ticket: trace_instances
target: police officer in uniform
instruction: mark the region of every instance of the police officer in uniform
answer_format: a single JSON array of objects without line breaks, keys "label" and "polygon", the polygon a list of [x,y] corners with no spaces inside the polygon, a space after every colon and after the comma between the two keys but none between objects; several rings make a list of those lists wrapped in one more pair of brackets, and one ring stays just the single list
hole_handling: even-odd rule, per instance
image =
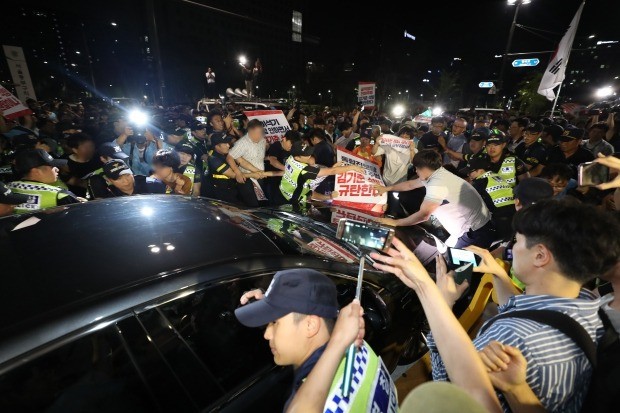
[{"label": "police officer in uniform", "polygon": [[20,194],[12,192],[10,188],[4,184],[5,183],[0,182],[0,217],[6,216],[10,215],[14,213],[15,205],[23,204],[27,202],[29,197],[28,195]]},{"label": "police officer in uniform", "polygon": [[[228,164],[226,159],[230,149],[230,145],[233,138],[222,132],[215,132],[211,137],[211,143],[213,148],[208,159],[208,174],[205,181],[205,195],[208,197],[232,203],[239,203],[240,201],[238,188],[234,173]],[[262,177],[264,173],[260,172],[244,173],[245,178],[258,178]]]},{"label": "police officer in uniform", "polygon": [[122,160],[112,159],[105,163],[103,167],[103,175],[106,182],[106,192],[102,194],[99,198],[104,198],[135,195],[142,194],[166,194],[166,185],[162,182],[156,179],[142,175],[134,175],[129,167]]},{"label": "police officer in uniform", "polygon": [[530,176],[527,167],[524,162],[506,149],[508,141],[504,133],[494,128],[487,140],[486,149],[488,155],[491,162],[491,171],[497,173],[512,188],[521,180]]},{"label": "police officer in uniform", "polygon": [[469,137],[467,147],[464,146],[462,152],[457,152],[446,146],[445,152],[452,160],[459,161],[458,168],[460,169],[464,168],[471,159],[482,157],[488,157],[485,150],[486,142],[490,133],[490,129],[485,127],[484,127],[474,129]]},{"label": "police officer in uniform", "polygon": [[332,192],[329,196],[314,191],[324,178],[331,175],[342,174],[351,171],[364,173],[363,167],[352,165],[339,165],[323,168],[316,166],[313,156],[314,148],[303,144],[303,142],[299,141],[292,144],[291,154],[287,160],[285,166],[285,172],[280,184],[280,190],[285,199],[293,204],[297,204],[305,202],[309,193],[314,199],[321,200],[335,199],[338,195],[337,191]]},{"label": "police officer in uniform", "polygon": [[491,171],[491,164],[488,158],[482,157],[478,157],[471,160],[466,168],[463,168],[460,172],[471,179],[471,184],[481,196],[492,215],[498,234],[502,239],[506,239],[512,235],[511,225],[513,216],[516,211],[513,190],[499,175]]},{"label": "police officer in uniform", "polygon": [[175,146],[175,149],[179,156],[181,163],[180,162],[179,172],[189,178],[192,183],[191,195],[196,196],[200,196],[201,184],[201,174],[197,170],[194,163],[194,147],[187,141],[182,141]]},{"label": "police officer in uniform", "polygon": [[20,179],[9,184],[10,189],[16,193],[28,195],[28,201],[15,207],[15,213],[25,213],[58,206],[71,204],[80,202],[79,198],[69,191],[61,188],[54,185],[58,178],[59,167],[67,165],[67,159],[54,159],[48,153],[41,149],[29,149],[20,152],[16,155],[15,162],[15,169]]},{"label": "police officer in uniform", "polygon": [[[103,167],[101,167],[84,177],[87,184],[87,199],[92,199],[107,197],[109,183],[105,180]],[[112,160],[119,160],[127,163],[129,157],[115,141],[103,143],[99,147],[97,151],[102,165]]]},{"label": "police officer in uniform", "polygon": [[[256,328],[267,325],[263,338],[270,341],[275,364],[282,366],[294,366],[292,391],[282,410],[286,411],[297,393],[326,350],[334,323],[339,311],[337,289],[333,282],[325,275],[313,269],[297,268],[276,272],[266,294],[257,289],[245,293],[240,300],[243,305],[235,310],[235,314],[240,323],[248,327]],[[346,358],[343,354],[334,378],[324,378],[332,381],[323,412],[361,412],[394,413],[398,410],[396,389],[388,371],[381,360],[367,343],[363,342],[361,347],[356,350],[356,364],[351,381],[358,384],[350,387],[350,392],[345,398],[341,391],[348,379],[344,377]],[[257,298],[254,302],[248,304],[249,298]]]},{"label": "police officer in uniform", "polygon": [[[208,169],[208,159],[210,147],[207,135],[206,125],[201,123],[197,123],[191,126],[191,134],[188,139],[188,142],[193,146],[195,157],[195,165],[197,173],[200,174],[201,178],[206,177]],[[195,193],[195,195],[204,195],[204,189],[201,188],[201,193]]]},{"label": "police officer in uniform", "polygon": [[527,167],[531,176],[539,176],[547,162],[547,152],[544,146],[540,141],[540,138],[544,129],[542,123],[537,122],[529,125],[524,132],[524,137],[521,143],[516,147],[515,152],[519,159],[523,160]]}]

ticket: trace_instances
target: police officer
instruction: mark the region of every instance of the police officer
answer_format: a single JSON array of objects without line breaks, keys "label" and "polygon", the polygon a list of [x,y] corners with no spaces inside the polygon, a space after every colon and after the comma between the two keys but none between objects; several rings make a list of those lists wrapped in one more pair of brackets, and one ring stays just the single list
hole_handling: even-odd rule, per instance
[{"label": "police officer", "polygon": [[182,141],[175,146],[175,149],[179,156],[181,163],[180,162],[179,172],[189,178],[192,183],[191,195],[195,196],[200,196],[201,184],[201,174],[197,172],[194,161],[194,147],[187,141]]},{"label": "police officer", "polygon": [[516,147],[515,152],[519,159],[523,160],[527,167],[531,176],[539,176],[547,161],[547,152],[544,146],[540,141],[540,138],[544,129],[542,123],[537,122],[528,125],[524,132],[523,139],[520,144]]},{"label": "police officer", "polygon": [[[250,327],[259,327],[267,325],[264,337],[268,340],[274,356],[274,363],[280,366],[294,366],[294,377],[292,393],[282,409],[285,411],[325,351],[339,310],[336,285],[326,276],[315,270],[304,268],[279,271],[275,275],[265,295],[259,290],[248,291],[240,300],[243,305],[235,311],[236,318],[244,325]],[[325,404],[325,412],[365,412],[370,411],[380,413],[397,412],[396,388],[384,364],[367,343],[363,342],[362,346],[357,350],[356,363],[359,363],[351,379],[356,384],[351,386],[349,395],[345,398],[342,393],[345,360],[344,353],[332,382]],[[248,304],[248,298],[258,298],[255,302]]]},{"label": "police officer", "polygon": [[138,175],[134,176],[130,168],[121,160],[115,159],[111,159],[102,166],[103,176],[106,182],[105,192],[101,194],[98,198],[104,198],[142,194],[166,194],[166,185],[162,182],[154,178]]},{"label": "police officer", "polygon": [[69,191],[56,186],[54,186],[58,178],[59,167],[67,165],[67,159],[54,159],[48,153],[41,149],[29,149],[21,151],[16,155],[15,162],[15,167],[16,173],[22,178],[9,184],[9,186],[13,192],[28,195],[28,202],[15,206],[15,213],[21,213],[30,212],[48,208],[81,202],[81,200]]},{"label": "police officer", "polygon": [[[234,173],[227,162],[226,159],[230,149],[230,145],[233,138],[222,132],[215,132],[211,137],[211,143],[213,148],[208,159],[208,174],[205,181],[205,195],[208,197],[232,203],[239,203],[240,201],[238,186]],[[253,173],[244,173],[245,178],[259,178],[271,172],[255,172]]]},{"label": "police officer", "polygon": [[514,187],[519,181],[530,176],[527,168],[524,162],[506,149],[508,141],[504,133],[494,128],[487,140],[486,149],[488,155],[491,162],[491,171],[496,173],[503,178],[510,187]]},{"label": "police officer", "polygon": [[[101,167],[84,177],[87,184],[87,199],[93,199],[105,197],[108,192],[109,183],[105,180],[103,167]],[[102,165],[112,160],[119,160],[127,163],[129,157],[115,141],[101,144],[97,150]]]},{"label": "police officer", "polygon": [[0,217],[9,215],[13,214],[15,209],[15,205],[22,204],[28,202],[28,195],[21,194],[12,192],[10,188],[4,184],[5,183],[0,182]]},{"label": "police officer", "polygon": [[[191,126],[191,134],[187,141],[193,146],[195,157],[195,165],[197,173],[200,174],[201,178],[206,177],[208,169],[208,159],[210,147],[209,141],[207,135],[206,125],[201,123],[196,123]],[[204,195],[204,193],[195,193],[195,195]],[[202,187],[200,191],[203,191]]]},{"label": "police officer", "polygon": [[329,196],[313,191],[327,176],[345,173],[351,171],[359,172],[363,174],[364,170],[362,167],[353,165],[338,165],[327,168],[323,168],[316,166],[313,156],[314,148],[303,144],[303,142],[299,141],[292,144],[291,154],[287,160],[285,166],[285,172],[280,184],[280,190],[285,199],[293,204],[297,204],[305,202],[309,193],[313,199],[322,200],[335,199],[338,195],[337,191],[332,192]]},{"label": "police officer", "polygon": [[452,159],[456,161],[460,161],[458,165],[459,170],[466,167],[467,163],[472,159],[480,157],[488,157],[485,150],[486,142],[490,133],[490,128],[482,127],[473,130],[468,140],[468,147],[464,147],[462,152],[455,151],[446,146],[445,153]]},{"label": "police officer", "polygon": [[459,171],[464,175],[470,177],[472,185],[480,195],[491,213],[498,233],[503,240],[512,235],[511,225],[513,216],[516,211],[513,190],[500,176],[490,170],[491,164],[488,158],[484,157],[478,157],[472,159],[467,166]]}]

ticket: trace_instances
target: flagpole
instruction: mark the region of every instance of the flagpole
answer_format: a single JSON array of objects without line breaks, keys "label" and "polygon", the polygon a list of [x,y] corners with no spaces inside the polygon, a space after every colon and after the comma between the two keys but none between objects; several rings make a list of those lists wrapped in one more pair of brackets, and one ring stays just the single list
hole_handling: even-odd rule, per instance
[{"label": "flagpole", "polygon": [[[560,91],[562,87],[563,82],[559,85],[556,95],[552,108],[551,115],[550,117],[553,119],[555,110],[557,103],[559,97]],[[567,61],[568,63],[568,60]]]}]

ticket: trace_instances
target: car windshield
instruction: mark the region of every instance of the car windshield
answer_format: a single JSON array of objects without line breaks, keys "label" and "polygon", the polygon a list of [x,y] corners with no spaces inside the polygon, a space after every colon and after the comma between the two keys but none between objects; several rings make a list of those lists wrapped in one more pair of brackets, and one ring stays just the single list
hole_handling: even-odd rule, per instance
[{"label": "car windshield", "polygon": [[289,213],[257,210],[252,212],[250,217],[244,217],[260,228],[265,235],[274,242],[283,253],[294,253],[315,255],[321,257],[325,257],[348,263],[357,262],[360,253],[354,246],[341,242],[335,238],[335,231],[332,227],[307,220]]}]

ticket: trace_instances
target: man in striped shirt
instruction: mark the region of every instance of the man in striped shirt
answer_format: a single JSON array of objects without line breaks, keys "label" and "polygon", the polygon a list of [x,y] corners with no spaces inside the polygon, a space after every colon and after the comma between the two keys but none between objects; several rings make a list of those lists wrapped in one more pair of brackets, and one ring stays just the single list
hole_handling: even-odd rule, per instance
[{"label": "man in striped shirt", "polygon": [[[597,313],[602,303],[592,295],[581,289],[582,285],[612,268],[620,256],[620,226],[613,217],[594,208],[565,200],[545,200],[519,211],[514,219],[517,241],[513,249],[513,269],[526,287],[523,295],[511,295],[508,275],[491,259],[484,259],[477,271],[490,272],[496,275],[495,287],[500,301],[499,313],[505,313],[523,310],[551,310],[565,313],[581,324],[595,342],[599,340],[603,332],[603,325]],[[579,412],[588,389],[592,368],[585,355],[571,339],[548,325],[520,318],[504,318],[496,321],[473,341],[475,346],[480,351],[493,340],[520,350],[527,362],[526,381],[531,390],[521,387],[512,391],[498,394],[504,411],[511,412],[510,405],[516,406],[525,400],[538,398],[547,411]],[[446,370],[431,333],[429,338],[434,380],[449,380]],[[483,250],[471,249],[484,258]]]}]

